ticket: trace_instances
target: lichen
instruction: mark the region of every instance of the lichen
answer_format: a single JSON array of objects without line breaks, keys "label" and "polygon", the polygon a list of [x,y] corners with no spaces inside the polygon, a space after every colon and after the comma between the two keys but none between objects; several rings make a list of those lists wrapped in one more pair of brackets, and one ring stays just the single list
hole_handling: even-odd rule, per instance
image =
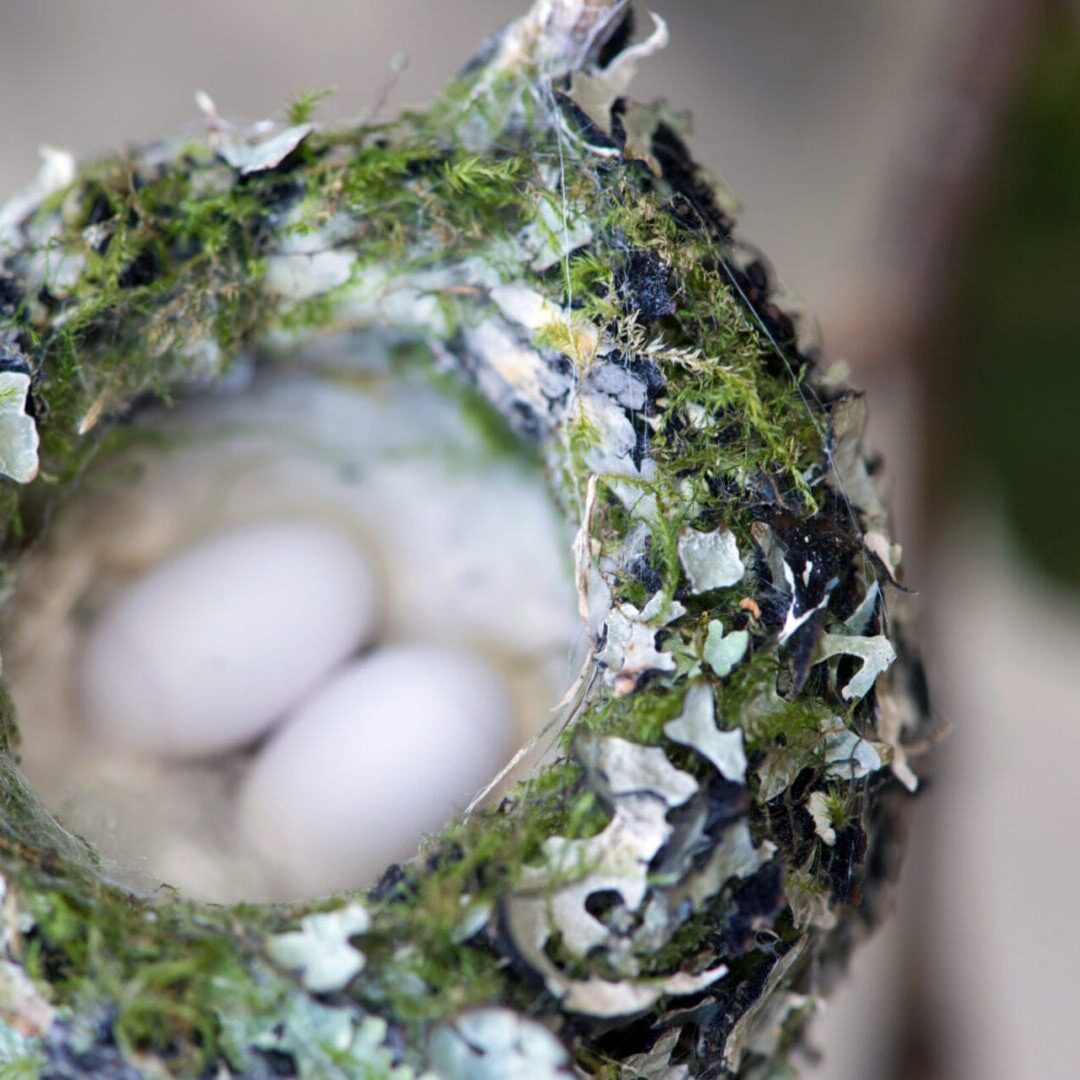
[{"label": "lichen", "polygon": [[[860,458],[851,396],[828,386],[775,295],[767,265],[734,237],[732,218],[660,109],[626,116],[619,69],[597,33],[560,68],[542,3],[431,107],[386,123],[339,129],[311,125],[312,102],[299,102],[272,147],[210,125],[205,138],[150,147],[47,178],[0,230],[0,347],[29,373],[28,411],[40,436],[40,472],[34,483],[1,487],[6,566],[46,527],[50,511],[139,400],[212,385],[240,359],[269,365],[322,336],[392,331],[401,364],[435,362],[496,439],[541,456],[557,500],[582,527],[578,578],[601,610],[590,665],[562,720],[561,756],[520,784],[501,804],[452,823],[366,895],[354,953],[367,961],[327,1000],[269,945],[355,897],[290,908],[207,908],[168,891],[139,898],[107,882],[89,849],[38,806],[13,765],[14,743],[0,762],[0,863],[19,922],[4,948],[58,1012],[50,1032],[13,1045],[8,1063],[107,1051],[180,1076],[250,1074],[270,1054],[304,1077],[411,1076],[429,1067],[429,1038],[494,1005],[518,1015],[498,1053],[540,1044],[556,1072],[563,1058],[528,1025],[545,1023],[581,1067],[613,1078],[634,1057],[730,1072],[788,1053],[806,1013],[780,998],[850,946],[837,923],[860,924],[873,900],[874,845],[886,841],[891,780],[880,766],[902,746],[903,729],[878,737],[882,703],[901,695],[905,654],[886,675],[882,592],[894,574],[864,541],[884,523]],[[573,869],[578,905],[603,932],[581,950],[544,913]],[[589,875],[601,864],[632,868],[633,903]],[[679,797],[664,794],[657,754],[684,780]],[[757,1017],[782,1015],[783,1037],[755,1039]],[[713,703],[707,726],[683,712],[702,693]],[[532,951],[523,950],[522,896],[531,897]],[[820,798],[807,813],[807,792],[827,791],[830,845]],[[853,678],[846,658],[822,665],[836,651],[867,660]],[[569,39],[605,8],[585,5]],[[618,786],[627,770],[640,790]]]}]

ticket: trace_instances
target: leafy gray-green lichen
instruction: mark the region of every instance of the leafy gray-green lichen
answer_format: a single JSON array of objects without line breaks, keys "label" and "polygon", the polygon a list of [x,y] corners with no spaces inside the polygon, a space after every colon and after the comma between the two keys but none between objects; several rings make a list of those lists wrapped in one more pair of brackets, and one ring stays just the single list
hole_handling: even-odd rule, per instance
[{"label": "leafy gray-green lichen", "polygon": [[842,958],[873,915],[881,877],[893,856],[896,792],[915,783],[902,745],[925,720],[911,702],[917,671],[883,605],[898,568],[879,500],[859,448],[862,400],[826,381],[779,302],[764,261],[734,236],[728,200],[693,163],[667,111],[625,100],[632,65],[667,36],[658,19],[643,43],[625,47],[625,5],[539,2],[427,110],[363,128],[316,127],[305,114],[251,136],[228,128],[206,100],[207,136],[79,166],[54,154],[36,187],[0,210],[0,458],[4,564],[10,568],[136,399],[214,385],[238,362],[270,364],[329,334],[392,333],[406,362],[431,362],[480,393],[518,436],[539,446],[559,502],[579,525],[576,578],[596,647],[564,717],[563,753],[496,807],[448,824],[409,865],[391,868],[371,893],[292,907],[207,907],[168,893],[140,899],[108,883],[90,850],[39,806],[16,770],[16,722],[4,698],[0,1051],[11,1074],[82,1076],[294,1074],[305,1078],[515,1075],[678,1076],[756,1074],[785,1060],[812,1008],[817,970]]}]

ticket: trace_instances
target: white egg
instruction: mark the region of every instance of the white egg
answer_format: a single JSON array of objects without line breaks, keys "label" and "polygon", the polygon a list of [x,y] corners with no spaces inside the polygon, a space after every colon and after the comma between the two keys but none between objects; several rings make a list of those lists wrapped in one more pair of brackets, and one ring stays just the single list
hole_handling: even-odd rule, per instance
[{"label": "white egg", "polygon": [[365,556],[349,535],[321,524],[291,521],[248,525],[211,538],[157,566],[123,590],[89,629],[76,672],[76,694],[84,721],[95,734],[127,749],[170,756],[200,756],[222,752],[245,744],[263,732],[371,637],[376,614],[376,581]]},{"label": "white egg", "polygon": [[423,835],[438,830],[503,765],[514,747],[514,726],[508,695],[499,677],[475,656],[444,647],[413,645],[387,648],[348,665],[276,732],[254,761],[239,802],[240,837],[272,868],[284,895],[299,897],[371,884],[389,863],[411,857]]}]

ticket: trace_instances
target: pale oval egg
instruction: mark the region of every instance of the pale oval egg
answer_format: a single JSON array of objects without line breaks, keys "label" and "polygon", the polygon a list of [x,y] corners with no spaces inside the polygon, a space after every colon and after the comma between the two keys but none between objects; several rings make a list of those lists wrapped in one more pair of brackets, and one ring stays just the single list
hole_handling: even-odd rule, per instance
[{"label": "pale oval egg", "polygon": [[509,698],[500,678],[477,657],[452,649],[426,645],[388,647],[355,662],[338,674],[280,728],[255,759],[239,800],[239,836],[271,869],[282,895],[295,898],[371,884],[389,863],[411,857],[423,835],[432,832],[465,807],[472,796],[506,761],[514,745],[514,725]]},{"label": "pale oval egg", "polygon": [[325,676],[371,638],[377,613],[377,583],[366,556],[349,534],[318,523],[284,521],[243,526],[213,537],[162,563],[125,588],[90,627],[77,665],[75,690],[83,720],[94,734],[129,750],[169,756],[203,756],[227,751],[252,741],[309,693]]}]

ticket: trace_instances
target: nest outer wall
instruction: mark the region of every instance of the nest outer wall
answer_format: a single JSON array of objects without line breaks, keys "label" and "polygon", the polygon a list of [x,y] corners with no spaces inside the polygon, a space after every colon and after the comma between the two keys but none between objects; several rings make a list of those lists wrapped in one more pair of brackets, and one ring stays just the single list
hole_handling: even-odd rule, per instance
[{"label": "nest outer wall", "polygon": [[328,335],[378,334],[404,364],[431,365],[486,404],[474,414],[539,447],[555,497],[578,527],[577,587],[596,650],[563,715],[562,753],[498,805],[449,824],[409,865],[391,867],[371,893],[291,906],[217,908],[163,891],[138,898],[106,881],[91,850],[40,806],[18,771],[16,718],[4,697],[0,1047],[5,1076],[508,1076],[782,1076],[822,983],[873,921],[897,852],[898,806],[915,783],[904,752],[927,722],[920,670],[885,594],[896,594],[897,554],[861,443],[863,400],[822,369],[760,257],[734,235],[733,201],[691,161],[673,114],[624,96],[630,67],[664,36],[660,22],[635,46],[621,23],[553,22],[541,4],[506,30],[430,109],[350,129],[315,126],[303,101],[281,125],[242,133],[224,124],[208,101],[205,138],[157,144],[78,167],[54,155],[35,189],[0,209],[0,468],[5,570],[44,529],[55,502],[119,439],[140,401],[218,384],[243,364],[271,364]]}]

